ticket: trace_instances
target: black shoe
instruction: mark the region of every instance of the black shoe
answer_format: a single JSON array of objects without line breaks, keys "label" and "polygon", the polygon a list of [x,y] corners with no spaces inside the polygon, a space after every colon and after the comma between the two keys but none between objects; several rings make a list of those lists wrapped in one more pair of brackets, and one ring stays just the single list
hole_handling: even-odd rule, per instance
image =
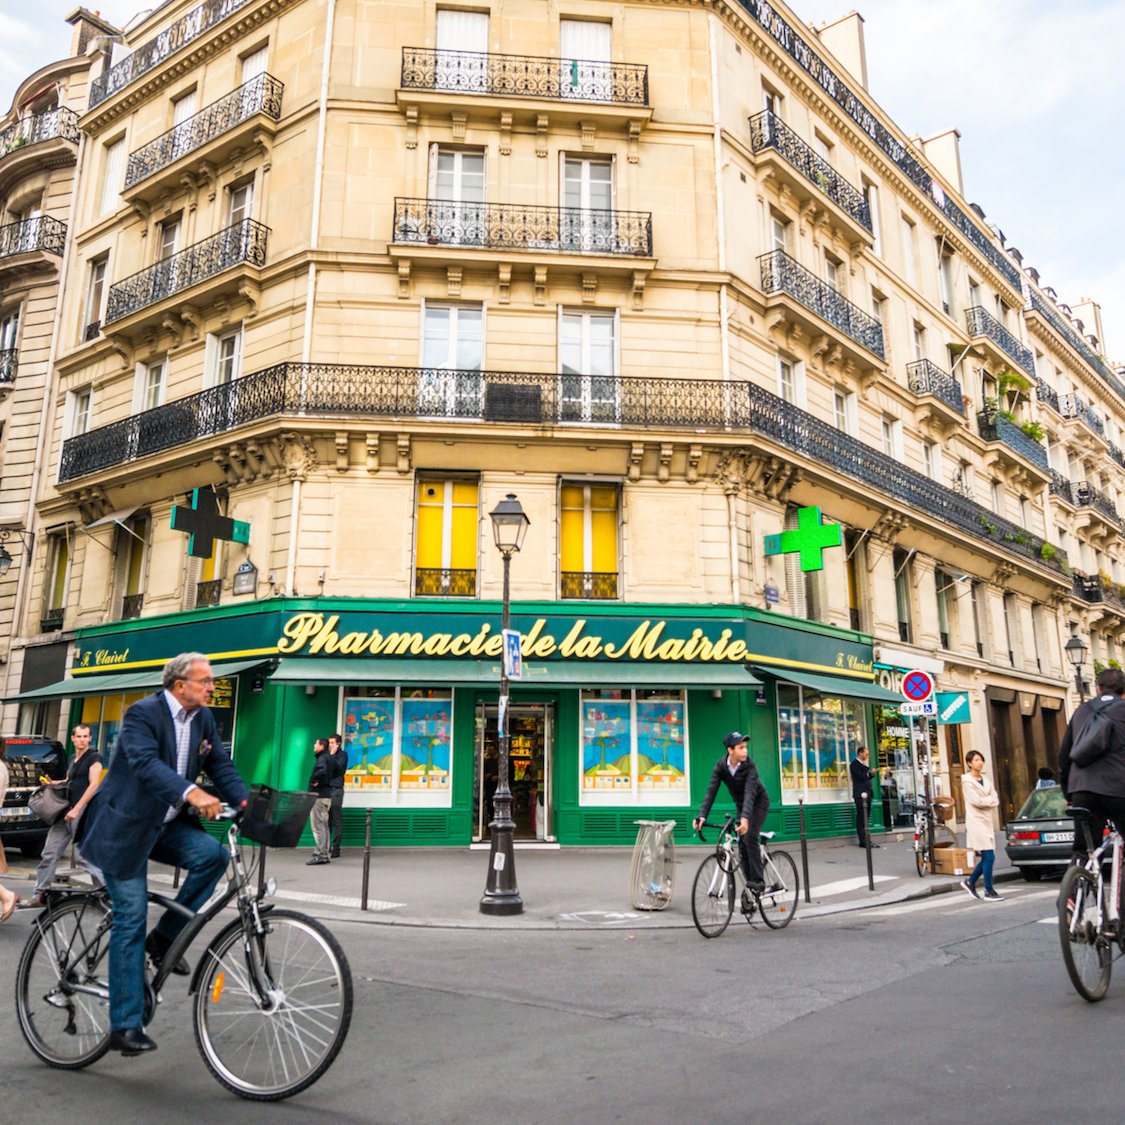
[{"label": "black shoe", "polygon": [[[152,931],[145,940],[145,950],[157,969],[161,968],[166,954],[171,944],[165,936],[157,931]],[[181,957],[170,970],[173,975],[182,976],[190,976],[190,967],[186,961]],[[151,1049],[146,1047],[141,1049]]]},{"label": "black shoe", "polygon": [[156,1050],[158,1045],[139,1028],[111,1031],[109,1050],[119,1050],[125,1058]]},{"label": "black shoe", "polygon": [[306,860],[306,865],[321,865],[329,863],[331,861],[326,857],[317,857],[315,856],[307,861]]},{"label": "black shoe", "polygon": [[755,893],[761,893],[765,888],[765,884],[763,880],[748,880],[746,885],[748,890]]},{"label": "black shoe", "polygon": [[874,849],[876,848],[880,848],[882,846],[878,843],[872,842],[869,846]]},{"label": "black shoe", "polygon": [[330,858],[337,859],[341,857],[341,853],[339,849],[335,849],[330,854]]}]

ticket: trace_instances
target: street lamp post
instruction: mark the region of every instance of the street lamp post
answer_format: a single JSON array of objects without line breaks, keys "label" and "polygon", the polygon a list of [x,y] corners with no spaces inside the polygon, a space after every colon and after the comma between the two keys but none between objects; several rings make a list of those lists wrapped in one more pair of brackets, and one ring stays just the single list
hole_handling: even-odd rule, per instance
[{"label": "street lamp post", "polygon": [[1065,644],[1064,650],[1068,659],[1075,671],[1075,685],[1081,702],[1085,702],[1085,683],[1082,676],[1082,670],[1088,650],[1087,644],[1078,635],[1072,635]]},{"label": "street lamp post", "polygon": [[[516,880],[513,838],[514,823],[511,816],[512,797],[509,781],[509,758],[510,740],[508,724],[509,684],[507,665],[502,652],[500,691],[498,711],[498,776],[493,805],[493,819],[490,823],[490,859],[485,892],[480,901],[480,912],[492,915],[512,915],[522,913],[523,907]],[[520,550],[525,532],[530,522],[514,494],[508,494],[490,514],[495,542],[503,560],[502,629],[508,630],[510,622],[510,598],[509,577],[511,556]]]}]

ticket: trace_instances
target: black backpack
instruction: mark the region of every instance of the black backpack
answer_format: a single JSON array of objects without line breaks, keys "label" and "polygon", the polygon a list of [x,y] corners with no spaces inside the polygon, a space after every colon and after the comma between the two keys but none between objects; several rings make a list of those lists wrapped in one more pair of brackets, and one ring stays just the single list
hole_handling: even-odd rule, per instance
[{"label": "black backpack", "polygon": [[1107,712],[1118,697],[1112,697],[1108,699],[1098,699],[1090,704],[1090,715],[1081,733],[1074,741],[1070,750],[1070,761],[1080,767],[1088,766],[1102,757],[1113,747],[1113,722]]}]

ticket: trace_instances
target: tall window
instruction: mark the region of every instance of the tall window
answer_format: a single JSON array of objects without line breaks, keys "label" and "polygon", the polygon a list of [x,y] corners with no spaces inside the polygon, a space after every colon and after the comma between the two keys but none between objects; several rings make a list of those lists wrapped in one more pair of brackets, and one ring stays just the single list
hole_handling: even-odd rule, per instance
[{"label": "tall window", "polygon": [[197,102],[197,91],[193,90],[188,93],[174,100],[172,104],[172,122],[173,128],[181,124],[196,114]]},{"label": "tall window", "polygon": [[976,651],[978,657],[983,659],[985,651],[984,639],[986,634],[983,599],[984,595],[984,583],[975,580],[971,582],[970,591],[972,618]]},{"label": "tall window", "polygon": [[923,471],[928,478],[940,482],[942,475],[942,462],[941,447],[937,442],[930,440],[923,440],[922,447]]},{"label": "tall window", "polygon": [[864,628],[862,572],[861,566],[865,557],[863,541],[859,533],[849,529],[844,531],[844,544],[846,555],[846,578],[850,628],[857,631]]},{"label": "tall window", "polygon": [[17,308],[0,317],[0,352],[14,352],[17,348],[19,336],[19,309]]},{"label": "tall window", "polygon": [[178,251],[181,229],[181,219],[178,215],[161,223],[159,228],[158,251],[158,256],[161,261],[171,258]]},{"label": "tall window", "polygon": [[954,303],[953,266],[953,258],[949,253],[943,251],[944,241],[939,239],[938,248],[939,274],[939,288],[943,311],[948,315],[955,315]]},{"label": "tall window", "polygon": [[560,487],[560,548],[561,594],[562,598],[616,598],[618,594],[618,564],[619,488],[614,483],[595,483],[563,482]]},{"label": "tall window", "polygon": [[146,512],[133,516],[118,528],[114,591],[114,616],[123,620],[141,616],[147,559],[147,550],[152,521]]},{"label": "tall window", "polygon": [[44,632],[62,628],[65,609],[70,560],[70,542],[67,533],[50,536],[48,547],[48,566],[44,591],[44,610],[41,620],[41,627]]},{"label": "tall window", "polygon": [[482,382],[479,375],[483,362],[483,307],[479,305],[441,305],[426,303],[423,314],[422,369],[419,380],[419,411],[426,415],[478,417],[482,414]]},{"label": "tall window", "polygon": [[242,57],[240,68],[240,84],[245,84],[267,70],[269,48],[268,43],[260,46]]},{"label": "tall window", "polygon": [[253,181],[251,180],[230,188],[227,197],[227,225],[232,226],[252,217],[253,189]]},{"label": "tall window", "polygon": [[898,621],[899,639],[907,643],[912,642],[912,604],[913,570],[911,561],[913,554],[900,548],[895,548],[892,555],[892,563],[894,570],[895,597]]},{"label": "tall window", "polygon": [[952,600],[955,595],[955,581],[952,575],[942,569],[936,569],[934,574],[936,605],[940,642],[943,649],[949,649],[951,645],[951,632],[950,623]]},{"label": "tall window", "polygon": [[137,412],[150,410],[162,405],[164,398],[167,363],[165,356],[160,358],[141,364],[138,371],[137,390]]},{"label": "tall window", "polygon": [[487,53],[489,49],[489,16],[487,12],[476,12],[447,9],[439,9],[436,14],[436,47],[439,53],[435,68],[435,85],[437,89],[478,88],[482,91],[487,89]]},{"label": "tall window", "polygon": [[840,261],[830,254],[825,253],[825,280],[828,285],[834,292],[841,292],[842,266]]},{"label": "tall window", "polygon": [[788,252],[790,247],[791,223],[781,215],[770,211],[770,237],[772,250]]},{"label": "tall window", "polygon": [[901,232],[904,278],[912,288],[917,288],[916,251],[915,244],[915,224],[903,214],[901,218]]},{"label": "tall window", "polygon": [[614,208],[613,181],[613,161],[607,157],[587,157],[564,156],[562,164],[562,205],[565,209],[560,218],[560,239],[565,249],[594,252],[605,246],[608,240],[612,240],[612,227],[606,214]]},{"label": "tall window", "polygon": [[415,594],[419,596],[475,596],[478,547],[478,483],[475,478],[421,478],[417,485],[415,573]]},{"label": "tall window", "polygon": [[926,358],[925,329],[919,322],[913,322],[912,327],[912,342],[915,361],[920,361]]},{"label": "tall window", "polygon": [[763,109],[772,113],[779,118],[782,118],[783,98],[781,94],[767,85],[763,84],[762,92],[763,96]]},{"label": "tall window", "polygon": [[562,311],[560,315],[559,328],[560,369],[562,373],[560,393],[560,409],[564,421],[616,421],[618,416],[616,317],[612,314]]},{"label": "tall window", "polygon": [[1009,663],[1015,668],[1020,653],[1019,638],[1018,604],[1014,594],[1004,594],[1003,599],[1003,613]]},{"label": "tall window", "polygon": [[241,375],[242,347],[242,328],[240,326],[231,330],[210,336],[208,340],[208,385],[215,386],[229,384]]},{"label": "tall window", "polygon": [[598,88],[605,67],[598,64],[610,63],[612,55],[612,24],[605,22],[565,18],[560,20],[560,54],[561,64],[560,92],[563,97],[583,98],[589,96],[589,87]]},{"label": "tall window", "polygon": [[804,364],[787,357],[779,355],[777,359],[777,394],[783,401],[804,409],[806,402],[806,390]]},{"label": "tall window", "polygon": [[92,405],[92,388],[88,386],[70,392],[70,415],[69,436],[76,436],[86,433],[89,427]]},{"label": "tall window", "polygon": [[122,188],[125,159],[125,139],[122,137],[106,145],[103,151],[102,174],[102,184],[99,208],[99,215],[105,215],[115,210],[118,205]]},{"label": "tall window", "polygon": [[431,168],[431,197],[438,200],[461,202],[484,202],[485,159],[483,150],[464,150],[435,145],[432,149]]},{"label": "tall window", "polygon": [[[1042,673],[1044,669],[1044,662],[1045,642],[1049,635],[1047,621],[1043,606],[1038,603],[1034,603],[1031,608],[1032,632],[1032,646],[1038,671]],[[1112,657],[1114,653],[1114,647],[1112,634],[1107,639],[1108,655]]]},{"label": "tall window", "polygon": [[96,338],[100,329],[103,312],[108,255],[103,255],[89,262],[89,271],[83,339],[87,341]]},{"label": "tall window", "polygon": [[833,395],[835,426],[843,432],[853,436],[858,436],[858,420],[857,397],[855,392],[836,386]]},{"label": "tall window", "polygon": [[992,508],[997,515],[1004,515],[1004,501],[1003,486],[1001,481],[997,479],[993,479],[990,483],[990,492]]},{"label": "tall window", "polygon": [[882,442],[884,454],[901,462],[904,457],[902,427],[901,420],[885,415],[881,419]]},{"label": "tall window", "polygon": [[865,179],[863,183],[863,193],[868,206],[874,239],[872,250],[876,256],[882,257],[881,232],[880,224],[879,195],[877,185]]}]

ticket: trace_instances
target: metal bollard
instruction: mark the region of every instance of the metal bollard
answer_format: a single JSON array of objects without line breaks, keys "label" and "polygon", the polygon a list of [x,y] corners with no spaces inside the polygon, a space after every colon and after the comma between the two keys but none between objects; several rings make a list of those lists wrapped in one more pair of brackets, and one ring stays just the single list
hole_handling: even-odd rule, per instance
[{"label": "metal bollard", "polygon": [[874,883],[871,848],[869,812],[870,797],[866,792],[863,796],[862,812],[868,883],[869,890],[874,891]]},{"label": "metal bollard", "polygon": [[369,876],[370,866],[372,811],[369,807],[366,811],[365,824],[365,839],[362,880],[361,911],[368,911]]},{"label": "metal bollard", "polygon": [[799,808],[800,835],[802,874],[804,889],[805,903],[811,903],[811,893],[809,883],[808,852],[807,847],[807,838],[804,805],[803,797],[798,800]]}]

